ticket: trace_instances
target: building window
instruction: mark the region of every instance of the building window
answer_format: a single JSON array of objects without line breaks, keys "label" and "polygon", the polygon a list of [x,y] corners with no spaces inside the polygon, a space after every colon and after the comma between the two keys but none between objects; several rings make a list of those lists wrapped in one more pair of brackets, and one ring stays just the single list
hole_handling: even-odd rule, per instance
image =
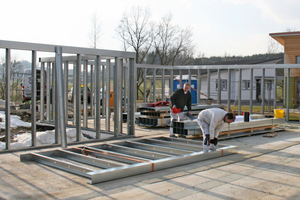
[{"label": "building window", "polygon": [[300,64],[300,56],[297,56],[297,64]]},{"label": "building window", "polygon": [[267,90],[272,90],[272,81],[267,81]]},{"label": "building window", "polygon": [[242,89],[245,90],[250,90],[250,80],[243,80],[243,82],[242,87],[243,85]]},{"label": "building window", "polygon": [[[227,80],[222,80],[220,81],[221,85],[221,91],[227,91]],[[218,80],[216,80],[216,92],[218,89]]]}]

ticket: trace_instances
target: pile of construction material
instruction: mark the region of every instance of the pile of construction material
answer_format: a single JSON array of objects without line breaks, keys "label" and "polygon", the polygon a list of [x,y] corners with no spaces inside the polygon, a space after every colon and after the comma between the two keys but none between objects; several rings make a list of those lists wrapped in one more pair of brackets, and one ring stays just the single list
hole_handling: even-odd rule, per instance
[{"label": "pile of construction material", "polygon": [[[170,107],[166,106],[150,107],[149,104],[143,104],[143,105],[139,107],[140,112],[140,116],[136,118],[136,124],[140,126],[149,127],[162,127],[169,126],[170,124]],[[224,108],[224,106],[219,104],[214,104],[210,105],[204,104],[200,104],[196,105],[192,105],[191,110],[192,108],[192,115],[196,117],[196,118],[200,111],[201,111],[208,108]],[[184,112],[187,112],[187,109],[185,108]]]},{"label": "pile of construction material", "polygon": [[[224,137],[229,138],[235,135],[243,136],[241,135],[251,135],[256,133],[260,133],[274,131],[279,131],[284,129],[277,127],[281,124],[285,123],[285,118],[265,118],[264,115],[255,114],[250,116],[250,122],[244,122],[244,116],[236,116],[236,120],[232,123],[227,125],[226,123],[220,131],[220,137]],[[174,122],[173,131],[176,135],[184,137],[202,137],[202,132],[197,122],[198,121],[194,121],[186,120],[184,121]]]}]

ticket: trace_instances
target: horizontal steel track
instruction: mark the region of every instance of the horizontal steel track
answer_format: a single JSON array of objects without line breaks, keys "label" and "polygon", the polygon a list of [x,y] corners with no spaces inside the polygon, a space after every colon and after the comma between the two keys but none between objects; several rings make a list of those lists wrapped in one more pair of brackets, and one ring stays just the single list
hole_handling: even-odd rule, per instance
[{"label": "horizontal steel track", "polygon": [[33,161],[47,165],[79,175],[91,179],[88,183],[92,184],[135,175],[159,170],[186,164],[214,158],[236,153],[237,151],[235,146],[218,145],[218,150],[203,154],[202,141],[195,141],[179,138],[157,137],[156,138],[144,139],[132,139],[115,143],[108,143],[90,146],[83,146],[71,147],[66,149],[24,154],[20,156],[21,162],[29,161]]}]

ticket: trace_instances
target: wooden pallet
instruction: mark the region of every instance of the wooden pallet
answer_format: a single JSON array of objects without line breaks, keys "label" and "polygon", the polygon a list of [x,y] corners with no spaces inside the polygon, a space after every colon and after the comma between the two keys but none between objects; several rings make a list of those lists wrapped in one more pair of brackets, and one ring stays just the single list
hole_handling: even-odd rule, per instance
[{"label": "wooden pallet", "polygon": [[276,125],[272,125],[257,127],[253,127],[245,129],[234,130],[230,131],[230,130],[228,131],[226,131],[220,132],[219,136],[220,135],[225,135],[230,136],[231,133],[247,132],[252,132],[256,130],[262,130],[260,129],[267,130],[271,130],[279,125],[277,125],[276,123]]},{"label": "wooden pallet", "polygon": [[[255,127],[244,129],[235,130],[231,131],[224,131],[220,132],[219,136],[225,136],[230,137],[231,135],[229,134],[236,134],[241,133],[242,135],[240,136],[251,136],[254,131],[261,130],[269,130],[272,134],[269,136],[263,136],[266,137],[272,137],[276,136],[277,135],[273,130],[274,128],[278,129],[275,131],[282,131],[285,129],[277,126],[279,125],[275,124],[275,125],[263,126],[259,127]],[[183,137],[189,139],[193,139],[202,138],[202,134],[192,135],[183,136],[178,134],[174,134],[178,137]],[[271,135],[275,135],[273,136],[271,136]],[[250,134],[247,134],[248,133]]]}]

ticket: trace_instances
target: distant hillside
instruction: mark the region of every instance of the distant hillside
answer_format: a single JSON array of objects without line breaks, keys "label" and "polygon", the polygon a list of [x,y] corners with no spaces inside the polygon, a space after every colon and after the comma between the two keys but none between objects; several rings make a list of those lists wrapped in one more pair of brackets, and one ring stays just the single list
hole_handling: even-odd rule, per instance
[{"label": "distant hillside", "polygon": [[218,56],[206,57],[196,58],[195,57],[193,65],[201,65],[218,63],[222,62],[231,61],[237,61],[256,60],[266,60],[273,59],[281,57],[284,57],[284,53],[278,53],[276,54],[257,54],[250,56],[228,56],[224,57]]}]

